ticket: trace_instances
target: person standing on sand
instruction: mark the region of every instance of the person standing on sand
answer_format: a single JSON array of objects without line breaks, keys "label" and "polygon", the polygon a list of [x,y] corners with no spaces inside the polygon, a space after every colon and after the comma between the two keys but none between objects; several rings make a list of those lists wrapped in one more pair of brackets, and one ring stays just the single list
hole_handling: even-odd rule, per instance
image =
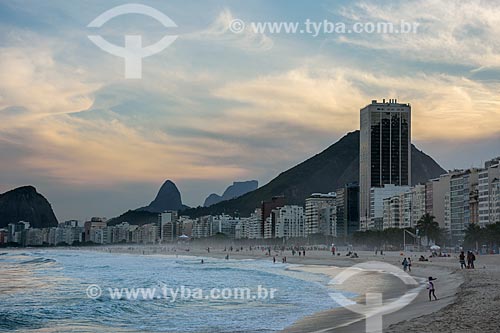
[{"label": "person standing on sand", "polygon": [[276,261],[276,257],[274,255],[273,257],[273,263],[277,262]]},{"label": "person standing on sand", "polygon": [[410,257],[407,258],[408,264],[408,271],[411,272],[411,268],[412,264],[411,259]]},{"label": "person standing on sand", "polygon": [[467,265],[466,268],[469,269],[470,267],[470,261],[471,255],[470,251],[467,251],[466,260]]},{"label": "person standing on sand", "polygon": [[465,256],[464,251],[461,251],[460,255],[459,256],[459,260],[461,269],[466,268],[465,260]]},{"label": "person standing on sand", "polygon": [[407,258],[403,258],[405,259],[402,261],[403,270],[406,272],[408,267],[408,263]]},{"label": "person standing on sand", "polygon": [[433,282],[431,281],[437,280],[437,278],[429,277],[428,280],[428,284],[427,288],[429,291],[429,301],[432,301],[431,295],[433,296],[435,300],[438,300],[435,294],[435,287]]}]

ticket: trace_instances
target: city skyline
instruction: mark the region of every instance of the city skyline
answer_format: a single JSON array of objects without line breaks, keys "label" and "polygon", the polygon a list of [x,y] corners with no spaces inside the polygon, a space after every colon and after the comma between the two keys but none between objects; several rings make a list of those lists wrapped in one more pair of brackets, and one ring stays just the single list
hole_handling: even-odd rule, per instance
[{"label": "city skyline", "polygon": [[[430,155],[445,169],[466,168],[500,154],[498,75],[500,47],[497,41],[500,6],[496,4],[482,5],[475,1],[455,2],[445,7],[431,1],[402,3],[388,2],[391,6],[358,2],[322,2],[313,6],[281,2],[250,4],[240,2],[206,3],[145,1],[177,22],[178,40],[165,51],[143,60],[143,80],[132,82],[123,79],[123,60],[100,51],[87,39],[89,22],[106,10],[121,3],[90,1],[80,5],[59,1],[27,4],[21,1],[1,4],[0,68],[7,79],[0,82],[0,147],[3,162],[0,168],[0,193],[30,183],[50,199],[59,220],[90,218],[95,215],[116,216],[130,208],[140,207],[150,201],[165,179],[176,181],[186,204],[196,207],[211,192],[219,193],[235,180],[257,179],[263,185],[281,172],[320,152],[348,132],[358,128],[358,109],[373,99],[394,98],[411,103],[413,108],[413,143]],[[421,23],[421,30],[410,38],[400,35],[323,35],[231,33],[227,25],[236,18],[246,21],[264,21],[276,16],[285,21],[324,20],[352,22],[357,19],[370,21],[399,19]],[[123,33],[142,33],[148,45],[164,34],[164,28],[145,18],[132,16],[113,19],[103,31],[115,43],[123,42]]]}]

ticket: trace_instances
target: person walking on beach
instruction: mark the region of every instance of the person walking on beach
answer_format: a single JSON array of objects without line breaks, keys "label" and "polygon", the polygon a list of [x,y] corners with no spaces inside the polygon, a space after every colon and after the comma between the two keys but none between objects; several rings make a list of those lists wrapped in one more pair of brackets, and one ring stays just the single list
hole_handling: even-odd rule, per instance
[{"label": "person walking on beach", "polygon": [[276,261],[276,257],[274,255],[273,257],[273,263],[277,262]]},{"label": "person walking on beach", "polygon": [[464,251],[461,251],[460,255],[459,256],[459,260],[461,269],[465,268],[467,267],[465,261],[465,256]]},{"label": "person walking on beach", "polygon": [[408,264],[408,271],[411,272],[411,268],[412,264],[411,259],[410,257],[407,258]]},{"label": "person walking on beach", "polygon": [[476,258],[473,252],[471,250],[470,264],[470,268],[472,269],[476,268],[474,266],[474,262],[476,259]]},{"label": "person walking on beach", "polygon": [[402,261],[403,270],[406,272],[408,268],[408,263],[407,258],[403,258],[405,259]]},{"label": "person walking on beach", "polygon": [[431,295],[433,296],[435,300],[438,300],[435,294],[435,287],[433,281],[437,280],[437,278],[429,277],[428,280],[428,284],[427,288],[429,291],[429,301],[432,301]]}]

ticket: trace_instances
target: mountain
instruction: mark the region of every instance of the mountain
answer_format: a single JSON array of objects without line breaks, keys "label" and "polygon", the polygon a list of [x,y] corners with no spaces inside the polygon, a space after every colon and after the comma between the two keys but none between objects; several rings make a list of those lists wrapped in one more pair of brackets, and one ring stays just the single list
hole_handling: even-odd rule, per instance
[{"label": "mountain", "polygon": [[147,206],[137,209],[139,211],[145,211],[155,213],[159,213],[163,212],[167,210],[181,210],[187,208],[182,204],[181,195],[177,187],[171,180],[167,180],[161,187],[155,199]]},{"label": "mountain", "polygon": [[[238,212],[243,216],[247,216],[256,208],[260,206],[262,200],[270,200],[272,196],[285,195],[288,204],[296,204],[303,205],[305,200],[311,193],[320,192],[331,192],[347,183],[358,181],[359,177],[359,130],[346,134],[337,142],[318,154],[279,175],[264,186],[237,198],[221,202],[209,207],[202,207],[185,210],[182,214],[194,217],[205,215],[226,213],[231,214]],[[425,182],[430,179],[437,177],[446,172],[433,159],[412,145],[411,155],[412,159],[412,179],[413,185]]]},{"label": "mountain", "polygon": [[52,209],[51,205],[43,195],[39,194],[34,186],[24,186],[12,190],[0,195],[0,228],[5,228],[10,223],[16,223],[20,221],[24,221],[29,222],[32,228],[38,228],[55,227],[58,225],[58,221]]},{"label": "mountain", "polygon": [[213,205],[222,201],[229,200],[241,196],[258,188],[258,180],[251,180],[249,181],[235,182],[227,188],[224,192],[222,196],[220,196],[214,193],[210,194],[206,199],[204,203],[204,207],[207,207]]},{"label": "mountain", "polygon": [[117,217],[108,220],[108,225],[115,225],[123,222],[127,222],[133,225],[140,225],[152,223],[156,223],[158,220],[158,214],[165,211],[170,210],[179,211],[189,209],[189,207],[182,204],[181,195],[176,185],[170,180],[166,180],[159,190],[154,200],[147,206],[133,210],[129,210]]},{"label": "mountain", "polygon": [[158,213],[155,213],[147,211],[134,210],[130,210],[117,217],[111,219],[107,221],[107,225],[111,226],[119,224],[123,222],[127,222],[132,225],[141,225],[154,223],[158,223]]}]

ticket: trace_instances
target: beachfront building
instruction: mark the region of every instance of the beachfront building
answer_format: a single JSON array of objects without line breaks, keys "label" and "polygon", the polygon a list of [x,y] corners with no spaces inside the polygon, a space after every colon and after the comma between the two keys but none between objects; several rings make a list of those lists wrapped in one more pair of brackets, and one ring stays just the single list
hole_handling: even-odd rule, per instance
[{"label": "beachfront building", "polygon": [[500,176],[500,156],[485,163],[485,167],[479,171],[478,177],[478,181],[479,221],[479,225],[483,227],[491,223],[500,222],[497,216],[498,212],[496,206],[497,202],[496,193],[496,189]]},{"label": "beachfront building", "polygon": [[491,187],[490,206],[490,216],[489,223],[500,223],[500,178],[496,178],[498,179],[493,180]]},{"label": "beachfront building", "polygon": [[450,211],[450,229],[452,241],[457,244],[461,244],[465,235],[465,230],[467,229],[468,225],[474,222],[474,218],[478,215],[476,211],[478,208],[477,201],[478,169],[468,169],[463,172],[452,175],[450,181],[449,203]]},{"label": "beachfront building", "polygon": [[180,216],[178,220],[177,226],[178,232],[178,236],[183,235],[190,237],[192,236],[193,224],[194,226],[195,220],[190,218],[186,216]]},{"label": "beachfront building", "polygon": [[103,233],[99,230],[105,228],[107,225],[106,218],[94,217],[91,220],[84,223],[84,241],[87,242],[92,242],[102,244],[103,242],[102,237],[103,239]]},{"label": "beachfront building", "polygon": [[194,222],[192,232],[192,238],[204,238],[212,236],[212,224],[213,216],[207,215],[209,216],[204,216],[200,217]]},{"label": "beachfront building", "polygon": [[147,224],[140,226],[136,228],[131,231],[131,242],[139,244],[154,244],[157,242],[158,228],[158,223]]},{"label": "beachfront building", "polygon": [[411,212],[410,223],[410,227],[415,228],[421,218],[426,214],[427,210],[427,205],[426,196],[427,192],[426,185],[419,184],[411,188],[411,206],[410,208]]},{"label": "beachfront building", "polygon": [[126,222],[123,222],[119,224],[111,227],[108,227],[110,236],[110,243],[121,243],[130,242],[131,240],[131,236],[132,232],[139,226],[134,225],[130,225],[130,224]]},{"label": "beachfront building", "polygon": [[260,239],[263,237],[262,226],[260,219],[261,219],[261,209],[256,209],[251,215],[250,217],[240,218],[238,222],[235,227],[235,239]]},{"label": "beachfront building", "polygon": [[16,223],[9,223],[7,227],[7,242],[16,243],[21,244],[21,245],[25,244],[25,237],[26,235],[25,230],[29,229],[30,227],[30,223],[25,221],[20,221]]},{"label": "beachfront building", "polygon": [[248,238],[248,230],[247,232],[248,227],[248,223],[246,218],[242,218],[235,227],[235,239],[243,239]]},{"label": "beachfront building", "polygon": [[274,214],[272,213],[276,210],[272,210],[270,216],[268,216],[264,222],[263,229],[264,227],[263,237],[264,239],[268,239],[275,238],[275,230],[276,218]]},{"label": "beachfront building", "polygon": [[261,215],[260,214],[260,218],[261,228],[260,226],[261,234],[261,238],[265,237],[264,233],[266,229],[265,224],[267,219],[271,214],[273,209],[284,206],[286,202],[286,200],[284,196],[273,196],[270,201],[262,201],[261,204],[261,208],[259,211]]},{"label": "beachfront building", "polygon": [[304,237],[304,228],[305,218],[304,209],[302,206],[292,205],[286,205],[282,207],[273,210],[272,215],[274,215],[275,221],[275,231],[274,233],[276,238],[281,238]]},{"label": "beachfront building", "polygon": [[388,184],[381,187],[377,187],[371,188],[370,197],[370,219],[367,223],[367,230],[383,230],[384,200],[391,197],[410,191],[410,186],[397,186],[392,184]]},{"label": "beachfront building", "polygon": [[400,203],[400,195],[387,198],[383,199],[383,229],[394,228],[400,228],[401,224]]},{"label": "beachfront building", "polygon": [[357,183],[351,183],[339,188],[336,192],[336,237],[345,239],[350,236],[360,228],[359,212],[360,188]]},{"label": "beachfront building", "polygon": [[383,229],[392,228],[415,228],[421,218],[426,212],[426,185],[418,185],[408,189],[404,192],[395,195],[390,197],[384,198],[383,203]]},{"label": "beachfront building", "polygon": [[222,233],[223,234],[231,238],[235,238],[235,228],[236,226],[239,222],[239,218],[234,218],[228,215],[224,214],[216,216],[215,216],[212,221],[212,234]]},{"label": "beachfront building", "polygon": [[177,226],[178,216],[177,211],[168,210],[158,215],[157,230],[158,234],[157,235],[157,242],[172,242],[176,240],[177,232]]},{"label": "beachfront building", "polygon": [[316,234],[332,235],[332,232],[335,232],[336,228],[335,224],[336,218],[336,192],[332,192],[327,194],[319,193],[314,193],[305,200],[305,221],[304,232],[305,236]]},{"label": "beachfront building", "polygon": [[23,245],[30,246],[39,246],[43,245],[43,236],[42,229],[27,229],[26,232],[26,243]]},{"label": "beachfront building", "polygon": [[[360,110],[360,198],[359,206],[360,230],[367,230],[376,227],[371,223],[371,203],[370,196],[372,188],[379,188],[389,184],[397,186],[411,186],[411,104],[402,104],[393,99],[386,101],[385,99],[381,102],[374,101]],[[379,211],[382,204],[380,200]]]},{"label": "beachfront building", "polygon": [[426,212],[435,217],[435,221],[439,224],[440,228],[444,229],[449,233],[451,233],[450,197],[450,181],[452,176],[462,174],[465,170],[453,170],[434,179],[430,180],[426,183]]}]

